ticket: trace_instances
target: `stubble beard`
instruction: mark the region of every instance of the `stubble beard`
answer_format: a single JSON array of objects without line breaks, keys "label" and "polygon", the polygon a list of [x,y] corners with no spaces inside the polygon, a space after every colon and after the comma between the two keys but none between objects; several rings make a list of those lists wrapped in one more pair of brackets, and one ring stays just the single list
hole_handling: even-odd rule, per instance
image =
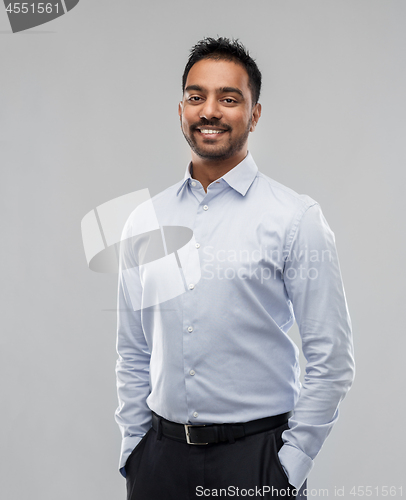
[{"label": "stubble beard", "polygon": [[[183,128],[182,121],[181,122],[181,129],[184,136],[192,151],[198,156],[203,159],[216,161],[229,159],[240,151],[244,146],[248,138],[252,122],[252,117],[250,119],[245,132],[235,139],[233,140],[230,136],[228,143],[223,145],[222,147],[212,148],[209,146],[206,148],[200,147],[194,137],[195,129],[192,129],[190,136],[186,134]],[[226,133],[231,133],[232,129],[230,128]]]}]

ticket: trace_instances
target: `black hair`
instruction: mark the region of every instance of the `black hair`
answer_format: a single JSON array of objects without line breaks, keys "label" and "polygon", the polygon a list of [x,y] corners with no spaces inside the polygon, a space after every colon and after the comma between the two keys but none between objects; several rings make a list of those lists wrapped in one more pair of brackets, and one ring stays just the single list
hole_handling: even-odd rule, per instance
[{"label": "black hair", "polygon": [[249,85],[252,95],[253,105],[257,103],[260,95],[262,75],[257,65],[254,60],[249,54],[248,50],[236,39],[230,39],[222,37],[215,39],[210,37],[206,37],[198,42],[193,46],[182,77],[182,92],[184,92],[187,78],[190,70],[194,64],[203,59],[226,60],[239,63],[246,69],[249,79]]}]

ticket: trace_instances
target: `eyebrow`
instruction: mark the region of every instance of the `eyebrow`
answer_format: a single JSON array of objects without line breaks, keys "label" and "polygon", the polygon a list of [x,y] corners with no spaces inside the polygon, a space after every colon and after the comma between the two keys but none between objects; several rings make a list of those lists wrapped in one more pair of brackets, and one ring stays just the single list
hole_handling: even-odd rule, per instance
[{"label": "eyebrow", "polygon": [[[244,97],[243,93],[239,88],[233,87],[223,87],[216,89],[216,93],[235,93],[239,95],[244,99]],[[189,85],[189,86],[185,88],[185,92],[196,91],[206,91],[206,89],[205,88],[198,85]]]}]

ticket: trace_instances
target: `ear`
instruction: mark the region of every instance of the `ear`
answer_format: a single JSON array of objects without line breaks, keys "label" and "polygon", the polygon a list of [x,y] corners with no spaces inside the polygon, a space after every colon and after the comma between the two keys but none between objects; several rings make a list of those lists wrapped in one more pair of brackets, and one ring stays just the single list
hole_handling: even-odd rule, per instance
[{"label": "ear", "polygon": [[252,132],[255,130],[256,126],[257,123],[261,115],[261,108],[262,108],[260,103],[256,103],[252,111],[252,123],[250,128],[250,132]]},{"label": "ear", "polygon": [[179,117],[181,117],[183,112],[183,103],[181,100],[178,105],[178,113]]}]

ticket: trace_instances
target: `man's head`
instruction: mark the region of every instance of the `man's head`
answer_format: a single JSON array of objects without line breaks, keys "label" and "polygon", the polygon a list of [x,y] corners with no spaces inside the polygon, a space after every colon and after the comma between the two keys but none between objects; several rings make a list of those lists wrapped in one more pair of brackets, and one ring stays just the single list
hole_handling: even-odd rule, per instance
[{"label": "man's head", "polygon": [[182,131],[192,150],[192,157],[215,162],[223,161],[238,162],[242,160],[246,153],[249,132],[254,130],[261,113],[261,106],[258,102],[261,84],[261,75],[255,63],[243,46],[237,41],[233,41],[223,38],[216,39],[206,38],[193,47],[183,75],[183,98],[179,106],[179,113]]}]

